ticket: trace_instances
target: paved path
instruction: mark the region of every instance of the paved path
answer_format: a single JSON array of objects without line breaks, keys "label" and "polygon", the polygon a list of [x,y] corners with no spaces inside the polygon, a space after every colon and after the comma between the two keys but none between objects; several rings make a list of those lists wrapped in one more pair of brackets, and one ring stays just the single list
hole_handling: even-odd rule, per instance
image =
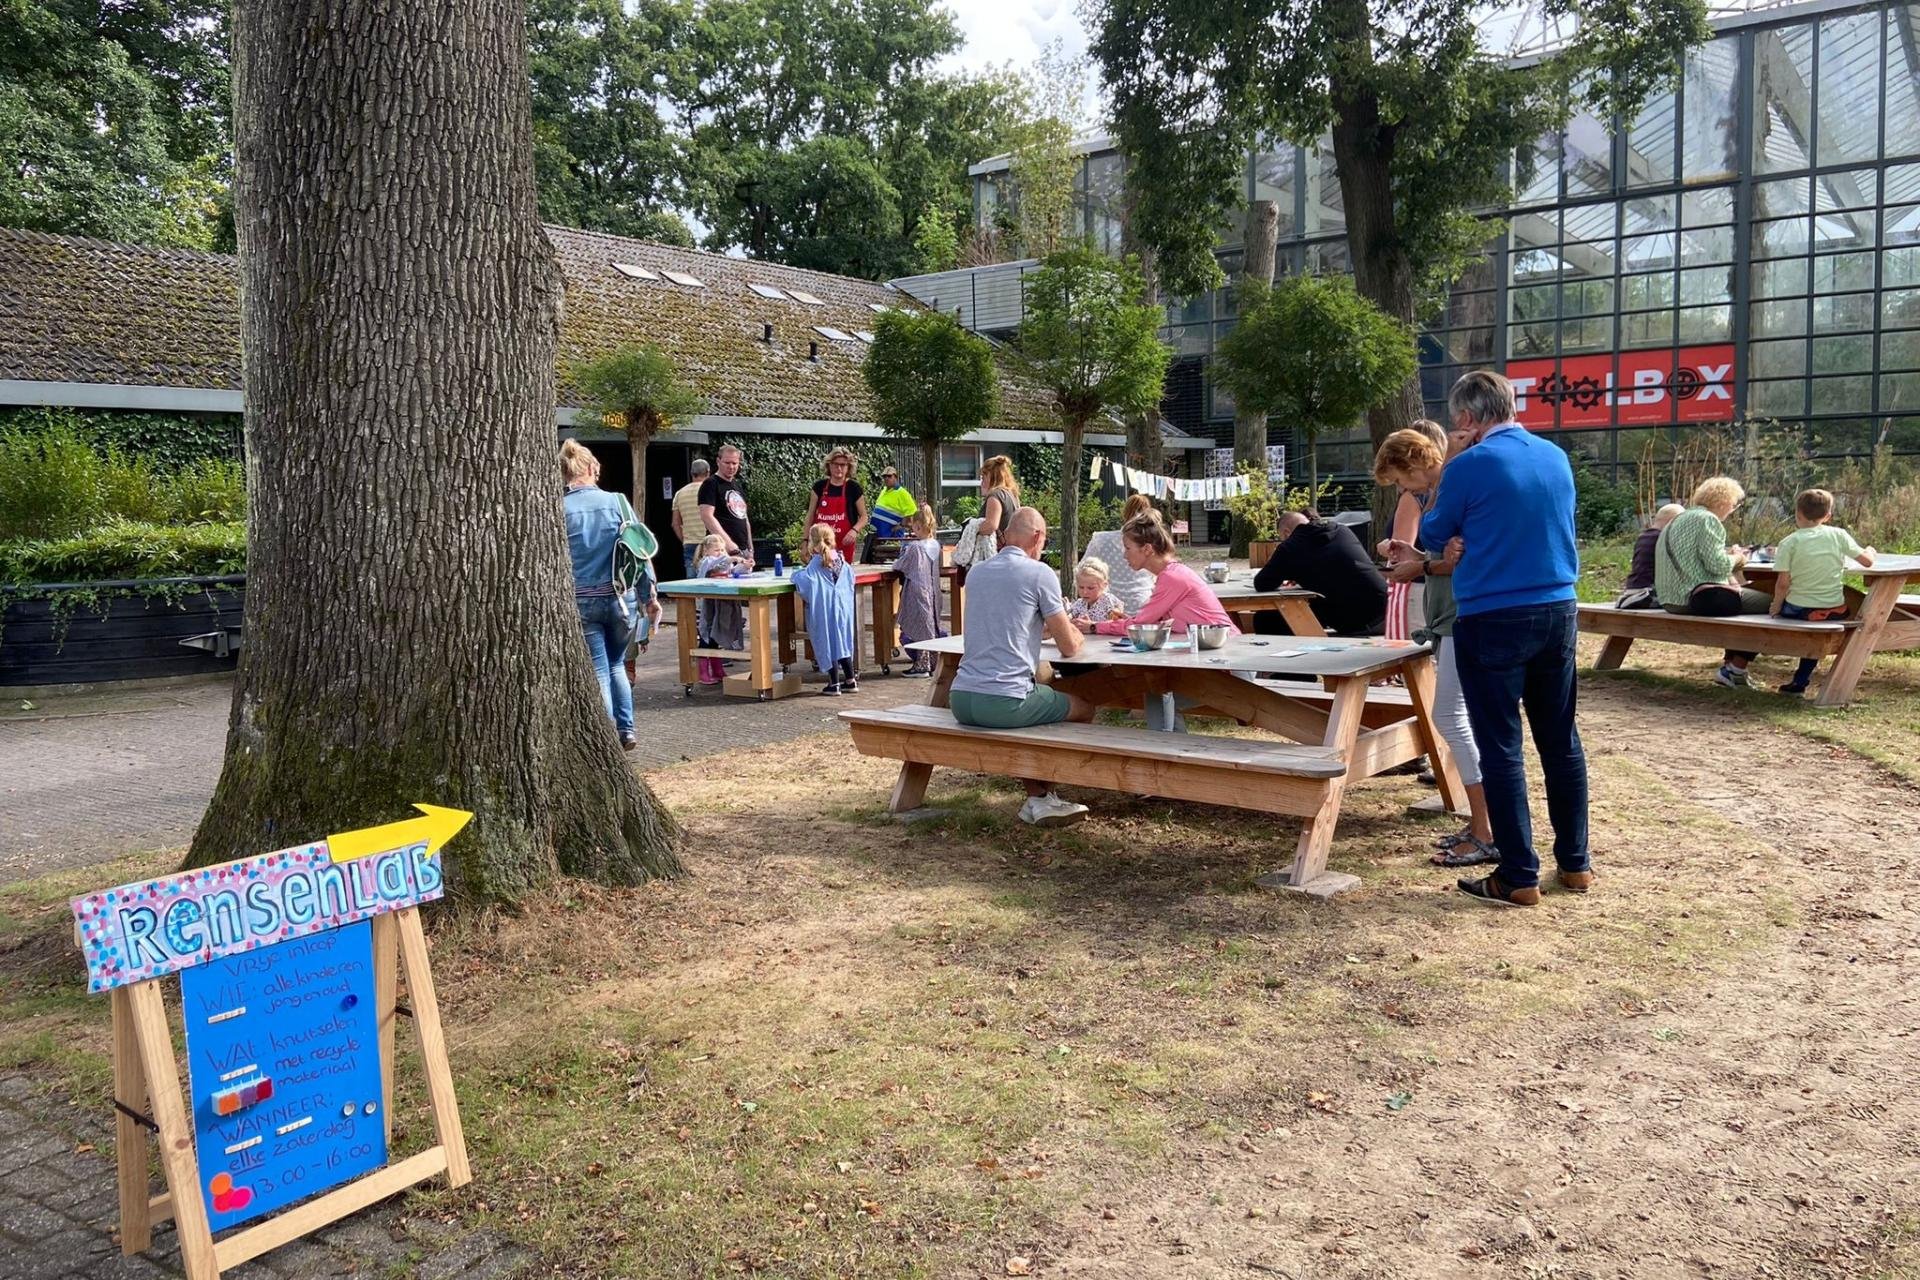
[{"label": "paved path", "polygon": [[[30,711],[13,701],[0,707],[0,883],[136,852],[186,845],[219,775],[232,691],[231,679],[196,684],[37,699]],[[864,681],[860,695],[823,699],[812,684],[800,695],[766,704],[697,689],[692,699],[683,697],[671,648],[657,647],[641,659],[635,711],[643,743],[630,758],[648,768],[831,729],[836,711],[846,706],[885,706],[926,697],[925,682],[878,676]]]}]

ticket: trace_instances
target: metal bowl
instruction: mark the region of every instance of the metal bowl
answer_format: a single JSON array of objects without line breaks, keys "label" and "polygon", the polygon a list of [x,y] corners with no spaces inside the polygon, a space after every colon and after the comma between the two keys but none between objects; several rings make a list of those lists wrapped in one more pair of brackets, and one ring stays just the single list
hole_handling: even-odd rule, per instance
[{"label": "metal bowl", "polygon": [[1216,650],[1222,647],[1232,630],[1225,624],[1195,624],[1190,630],[1198,650]]},{"label": "metal bowl", "polygon": [[1170,637],[1172,629],[1171,624],[1163,622],[1148,624],[1131,624],[1126,629],[1126,637],[1137,651],[1159,650],[1165,645]]},{"label": "metal bowl", "polygon": [[1207,565],[1204,572],[1206,581],[1212,584],[1221,584],[1227,581],[1230,570],[1226,563],[1214,562]]}]

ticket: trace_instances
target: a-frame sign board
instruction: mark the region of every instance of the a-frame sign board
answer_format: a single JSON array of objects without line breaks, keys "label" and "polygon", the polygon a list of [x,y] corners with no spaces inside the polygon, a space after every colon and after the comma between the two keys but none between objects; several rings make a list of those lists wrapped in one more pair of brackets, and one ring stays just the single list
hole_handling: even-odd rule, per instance
[{"label": "a-frame sign board", "polygon": [[[444,1174],[452,1187],[471,1178],[418,904],[442,896],[439,848],[471,815],[417,805],[426,816],[212,867],[84,895],[72,903],[93,991],[111,993],[118,1184],[123,1254],[147,1250],[155,1223],[173,1220],[188,1280],[207,1280],[421,1181]],[[415,1026],[436,1135],[434,1146],[389,1164],[397,1019],[403,1015]],[[179,974],[190,1073],[184,1093],[160,982]],[[155,1195],[148,1178],[148,1136],[157,1140],[166,1188]]]}]

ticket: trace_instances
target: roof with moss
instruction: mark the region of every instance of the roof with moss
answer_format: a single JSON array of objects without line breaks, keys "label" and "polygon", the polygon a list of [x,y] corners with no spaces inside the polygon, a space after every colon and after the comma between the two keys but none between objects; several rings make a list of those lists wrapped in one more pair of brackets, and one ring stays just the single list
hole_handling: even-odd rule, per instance
[{"label": "roof with moss", "polygon": [[[705,399],[710,414],[810,421],[872,422],[874,412],[860,369],[878,312],[888,307],[924,309],[921,303],[880,283],[550,225],[545,229],[565,276],[565,310],[559,353],[560,403],[576,402],[565,372],[573,363],[631,343],[651,342],[665,350]],[[241,391],[236,260],[231,255],[148,247],[0,228],[0,379]],[[1006,353],[1000,352],[1002,396],[994,427],[1041,430],[1058,429],[1046,392],[1014,371]]]}]

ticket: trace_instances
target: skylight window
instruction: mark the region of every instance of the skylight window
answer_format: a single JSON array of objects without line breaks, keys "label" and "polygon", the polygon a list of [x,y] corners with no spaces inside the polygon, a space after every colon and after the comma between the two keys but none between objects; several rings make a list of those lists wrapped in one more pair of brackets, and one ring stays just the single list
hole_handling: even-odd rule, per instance
[{"label": "skylight window", "polygon": [[877,314],[883,314],[893,309],[886,304],[872,303],[867,304],[870,309]]},{"label": "skylight window", "polygon": [[790,294],[793,299],[811,306],[822,306],[826,305],[824,301],[811,293],[799,290],[791,290]]},{"label": "skylight window", "polygon": [[747,287],[754,293],[760,297],[777,300],[787,300],[787,296],[781,289],[758,283],[749,283]]},{"label": "skylight window", "polygon": [[861,330],[856,330],[854,336],[863,343],[871,343],[875,340],[875,336],[871,331]]},{"label": "skylight window", "polygon": [[704,282],[698,278],[683,272],[668,270],[663,272],[666,278],[675,283],[694,288],[705,288]]},{"label": "skylight window", "polygon": [[631,278],[650,281],[656,281],[661,278],[656,272],[633,264],[615,261],[611,265],[618,271]]},{"label": "skylight window", "polygon": [[852,335],[840,329],[829,326],[815,326],[814,331],[830,339],[837,341],[850,342],[855,340]]}]

